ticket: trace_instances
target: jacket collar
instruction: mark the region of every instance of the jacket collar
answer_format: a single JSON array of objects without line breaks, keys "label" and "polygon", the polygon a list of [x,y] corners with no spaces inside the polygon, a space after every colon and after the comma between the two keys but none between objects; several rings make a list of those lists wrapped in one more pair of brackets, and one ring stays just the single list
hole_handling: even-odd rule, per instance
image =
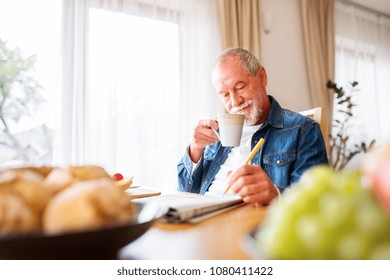
[{"label": "jacket collar", "polygon": [[270,95],[268,95],[271,105],[271,108],[269,113],[264,122],[264,125],[269,124],[274,127],[279,128],[283,128],[283,111],[281,107],[274,97]]}]

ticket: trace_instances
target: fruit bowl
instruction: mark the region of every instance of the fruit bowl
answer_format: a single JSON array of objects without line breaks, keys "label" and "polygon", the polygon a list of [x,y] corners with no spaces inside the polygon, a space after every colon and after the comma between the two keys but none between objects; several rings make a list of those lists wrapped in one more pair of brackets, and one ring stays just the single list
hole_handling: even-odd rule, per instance
[{"label": "fruit bowl", "polygon": [[329,167],[321,166],[307,171],[298,183],[285,191],[280,200],[270,205],[266,217],[261,226],[257,231],[251,234],[250,239],[257,244],[256,249],[258,254],[252,254],[256,258],[283,259],[355,259],[390,259],[390,220],[385,211],[376,198],[372,188],[362,185],[363,176],[359,170],[351,170],[340,172],[336,172]]}]

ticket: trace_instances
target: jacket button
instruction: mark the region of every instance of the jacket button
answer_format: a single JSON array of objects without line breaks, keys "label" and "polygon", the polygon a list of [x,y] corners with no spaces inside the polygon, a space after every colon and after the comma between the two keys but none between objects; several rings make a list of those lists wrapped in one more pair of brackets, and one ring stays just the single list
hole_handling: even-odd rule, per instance
[{"label": "jacket button", "polygon": [[193,183],[190,181],[188,181],[188,184],[191,185]]},{"label": "jacket button", "polygon": [[280,160],[277,160],[276,164],[277,162],[277,165],[280,165]]}]

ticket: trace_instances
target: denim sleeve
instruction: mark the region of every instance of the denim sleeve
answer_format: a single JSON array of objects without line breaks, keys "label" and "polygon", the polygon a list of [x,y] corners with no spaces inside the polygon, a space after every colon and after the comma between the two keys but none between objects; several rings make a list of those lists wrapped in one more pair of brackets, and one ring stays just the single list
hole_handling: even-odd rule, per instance
[{"label": "denim sleeve", "polygon": [[291,175],[290,182],[292,184],[297,183],[304,172],[308,169],[316,165],[328,165],[328,160],[325,143],[318,123],[311,123],[304,126],[301,131],[299,135],[299,139],[298,143],[296,159]]},{"label": "denim sleeve", "polygon": [[184,155],[180,161],[177,167],[178,175],[178,191],[193,192],[198,193],[200,189],[201,180],[203,165],[203,155],[198,164],[192,175],[192,170],[193,164],[190,158],[188,152],[187,148]]}]

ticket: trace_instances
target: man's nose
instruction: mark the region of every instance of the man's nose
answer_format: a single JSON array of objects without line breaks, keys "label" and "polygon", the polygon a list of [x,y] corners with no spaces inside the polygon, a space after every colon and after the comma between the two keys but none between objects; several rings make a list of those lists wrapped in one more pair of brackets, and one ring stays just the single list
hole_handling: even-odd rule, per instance
[{"label": "man's nose", "polygon": [[231,101],[231,105],[234,107],[238,107],[243,101],[243,99],[241,95],[236,93],[235,91],[231,91],[230,93]]}]

